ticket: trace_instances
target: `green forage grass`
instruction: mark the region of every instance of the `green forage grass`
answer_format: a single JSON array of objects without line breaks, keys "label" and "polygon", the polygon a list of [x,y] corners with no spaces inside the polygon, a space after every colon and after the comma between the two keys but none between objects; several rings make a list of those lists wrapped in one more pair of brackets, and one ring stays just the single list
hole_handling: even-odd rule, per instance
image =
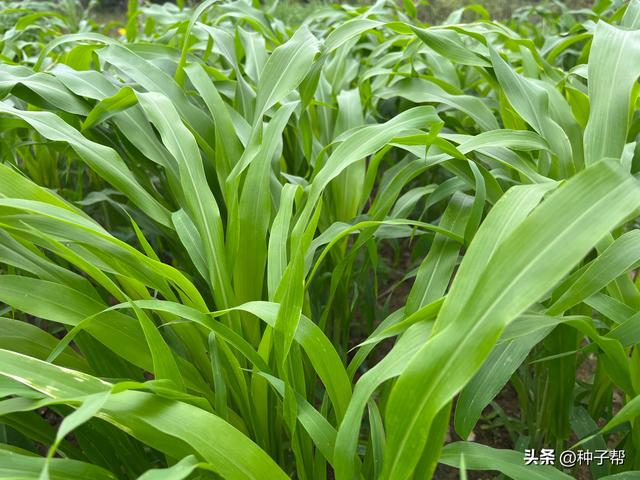
[{"label": "green forage grass", "polygon": [[[241,0],[167,3],[129,1],[126,20],[103,26],[76,2],[14,0],[0,9],[0,478],[67,479],[294,479],[309,480],[491,478],[634,478],[640,473],[640,229],[640,110],[640,0],[603,2],[577,10],[559,1],[514,10],[511,18],[494,22],[483,6],[467,6],[435,25],[424,6],[409,1],[327,6],[294,25],[275,16],[276,6]],[[625,452],[624,463],[526,465],[524,452],[606,449]]]}]

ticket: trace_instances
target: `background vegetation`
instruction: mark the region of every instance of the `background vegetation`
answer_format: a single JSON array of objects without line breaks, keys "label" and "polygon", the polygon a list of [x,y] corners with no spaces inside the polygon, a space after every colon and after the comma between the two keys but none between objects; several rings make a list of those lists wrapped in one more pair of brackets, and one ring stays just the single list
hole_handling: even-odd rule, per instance
[{"label": "background vegetation", "polygon": [[[537,1],[519,0],[487,0],[479,3],[491,14],[492,18],[506,20],[510,18],[516,10],[525,7],[543,8],[543,10],[554,9],[556,13],[560,13],[564,7],[575,9],[588,7],[593,3],[588,0],[566,0],[562,2],[554,2],[550,0]],[[296,25],[300,23],[313,11],[331,4],[328,0],[280,0],[274,10],[274,15],[289,25]],[[419,2],[415,2],[418,16],[423,21],[431,23],[440,23],[453,11],[476,4],[473,0],[422,0]],[[124,18],[127,10],[128,0],[93,0],[93,4],[98,18],[105,17],[111,18],[118,17]],[[372,1],[357,1],[353,0],[345,3],[355,5],[371,5]],[[197,3],[192,0],[186,0],[187,5]],[[165,3],[159,0],[149,0],[153,3]],[[88,6],[89,2],[83,5]]]}]

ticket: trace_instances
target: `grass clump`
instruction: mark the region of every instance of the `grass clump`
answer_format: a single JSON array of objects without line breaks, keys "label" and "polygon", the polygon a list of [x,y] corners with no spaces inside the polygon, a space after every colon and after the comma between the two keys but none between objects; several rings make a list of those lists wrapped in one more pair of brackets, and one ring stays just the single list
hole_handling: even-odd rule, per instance
[{"label": "grass clump", "polygon": [[[639,263],[638,78],[640,74],[640,2],[599,2],[588,9],[559,4],[519,9],[498,22],[481,6],[460,6],[438,24],[425,17],[425,5],[380,1],[370,5],[328,5],[301,17],[286,4],[265,7],[245,0],[162,5],[132,1],[125,22],[100,23],[74,4],[11,3],[3,12],[0,80],[0,476],[55,479],[440,478],[491,471],[513,478],[601,478],[640,471]],[[625,452],[625,461],[569,465],[525,465],[524,450],[608,449]],[[487,440],[486,429],[499,431],[500,442]]]}]

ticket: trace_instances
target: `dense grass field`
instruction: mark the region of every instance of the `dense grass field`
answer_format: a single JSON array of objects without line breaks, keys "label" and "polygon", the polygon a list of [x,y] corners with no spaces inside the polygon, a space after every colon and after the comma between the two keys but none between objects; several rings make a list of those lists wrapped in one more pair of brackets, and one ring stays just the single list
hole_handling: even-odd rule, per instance
[{"label": "dense grass field", "polygon": [[548,2],[492,15],[483,5],[468,5],[437,16],[430,5],[411,1],[291,7],[239,0],[160,5],[129,0],[126,13],[107,16],[72,0],[53,1],[4,1],[0,11],[0,478],[54,480],[305,479],[636,479],[640,478],[640,179],[640,2],[599,1],[588,6]]}]

